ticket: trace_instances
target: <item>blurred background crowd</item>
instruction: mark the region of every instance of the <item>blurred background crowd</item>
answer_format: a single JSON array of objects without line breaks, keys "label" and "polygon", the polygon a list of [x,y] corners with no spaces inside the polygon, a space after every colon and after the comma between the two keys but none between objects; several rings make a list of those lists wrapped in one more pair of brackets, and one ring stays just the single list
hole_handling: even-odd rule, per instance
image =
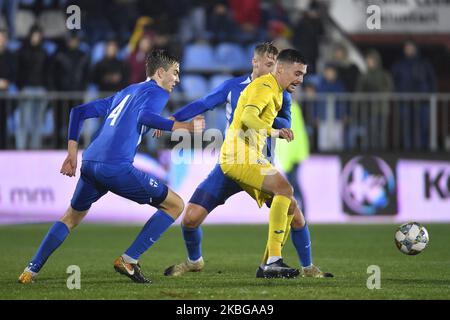
[{"label": "blurred background crowd", "polygon": [[[137,0],[0,0],[0,149],[45,149],[66,148],[68,116],[71,108],[86,101],[107,95],[133,83],[145,80],[145,56],[151,49],[160,48],[168,50],[181,58],[181,82],[171,98],[166,116],[182,105],[206,94],[226,79],[251,72],[251,60],[255,43],[271,40],[281,49],[291,47],[299,49],[308,61],[308,74],[301,89],[293,97],[301,105],[312,152],[373,150],[380,151],[450,151],[449,117],[450,99],[445,93],[450,91],[449,69],[450,43],[411,36],[400,36],[380,41],[365,39],[353,39],[340,28],[329,14],[330,0],[169,0],[159,1]],[[66,7],[73,4],[81,7],[81,30],[68,31]],[[225,108],[219,108],[207,114],[207,127],[226,130]],[[85,123],[82,144],[87,145],[99,124],[96,120]],[[167,143],[167,138],[159,141],[148,137],[144,146],[150,152]]]}]

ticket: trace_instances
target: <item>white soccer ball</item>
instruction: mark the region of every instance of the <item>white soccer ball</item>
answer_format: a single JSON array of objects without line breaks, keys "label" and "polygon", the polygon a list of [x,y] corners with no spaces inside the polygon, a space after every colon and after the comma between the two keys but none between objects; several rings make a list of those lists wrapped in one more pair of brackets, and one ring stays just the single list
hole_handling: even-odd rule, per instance
[{"label": "white soccer ball", "polygon": [[428,232],[424,226],[419,223],[415,222],[410,222],[402,225],[398,228],[395,234],[395,241],[396,245],[401,252],[405,254],[412,255],[416,255],[423,251],[426,247],[429,241],[429,237]]}]

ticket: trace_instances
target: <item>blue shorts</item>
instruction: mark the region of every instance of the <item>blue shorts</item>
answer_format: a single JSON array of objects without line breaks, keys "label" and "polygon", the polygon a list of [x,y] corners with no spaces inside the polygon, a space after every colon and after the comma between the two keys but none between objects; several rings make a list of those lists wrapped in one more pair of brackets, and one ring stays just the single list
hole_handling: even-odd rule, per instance
[{"label": "blue shorts", "polygon": [[208,213],[218,206],[224,204],[227,199],[233,195],[242,191],[242,188],[234,181],[224,175],[220,166],[217,164],[208,176],[197,188],[189,201],[191,203],[199,205],[206,209]]},{"label": "blue shorts", "polygon": [[84,211],[90,208],[92,204],[99,199],[109,191],[140,204],[149,204],[156,207],[164,201],[168,193],[168,187],[157,178],[149,174],[137,169],[131,164],[127,164],[115,165],[98,162],[88,161],[83,161],[81,168],[81,176],[77,184],[71,203],[72,208],[78,211]]}]

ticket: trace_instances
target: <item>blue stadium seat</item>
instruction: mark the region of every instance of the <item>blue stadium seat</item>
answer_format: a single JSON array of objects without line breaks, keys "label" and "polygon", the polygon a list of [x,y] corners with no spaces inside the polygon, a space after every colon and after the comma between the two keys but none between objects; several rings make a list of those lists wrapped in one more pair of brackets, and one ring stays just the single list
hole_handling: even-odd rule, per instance
[{"label": "blue stadium seat", "polygon": [[184,75],[180,82],[183,92],[185,96],[188,100],[194,100],[203,96],[208,92],[208,87],[207,80],[203,76],[197,75]]},{"label": "blue stadium seat", "polygon": [[125,45],[124,47],[119,50],[117,57],[120,60],[126,60],[128,57],[130,53],[128,45]]},{"label": "blue stadium seat", "polygon": [[88,54],[89,54],[91,49],[90,48],[89,44],[85,42],[81,42],[79,48],[83,53]]},{"label": "blue stadium seat", "polygon": [[50,56],[54,54],[58,48],[57,44],[51,41],[47,40],[46,39],[43,43],[43,47],[46,51],[49,56],[50,54]]},{"label": "blue stadium seat", "polygon": [[233,76],[229,74],[217,74],[213,76],[212,76],[209,82],[209,91],[211,91],[215,88],[222,84],[223,82],[232,78],[233,78]]},{"label": "blue stadium seat", "polygon": [[217,64],[214,57],[214,53],[212,47],[207,44],[192,44],[186,46],[184,50],[182,64],[182,71],[200,71],[217,70]]},{"label": "blue stadium seat", "polygon": [[220,68],[232,71],[236,71],[250,68],[250,60],[248,61],[246,60],[246,56],[243,49],[237,44],[231,43],[222,43],[217,45],[215,52],[216,59],[219,64]]},{"label": "blue stadium seat", "polygon": [[8,42],[7,48],[13,53],[19,50],[22,46],[22,42],[18,40],[12,39],[11,38]]},{"label": "blue stadium seat", "polygon": [[106,46],[104,42],[97,42],[93,47],[91,53],[91,65],[94,65],[98,63],[104,57],[105,53]]},{"label": "blue stadium seat", "polygon": [[254,44],[250,44],[244,49],[244,53],[246,58],[249,62],[252,60],[254,53],[254,51],[257,45],[257,43],[252,43]]},{"label": "blue stadium seat", "polygon": [[43,127],[42,125],[41,131],[42,129],[41,134],[44,136],[51,136],[54,132],[55,128],[54,127],[54,114],[53,109],[47,109],[45,113]]}]

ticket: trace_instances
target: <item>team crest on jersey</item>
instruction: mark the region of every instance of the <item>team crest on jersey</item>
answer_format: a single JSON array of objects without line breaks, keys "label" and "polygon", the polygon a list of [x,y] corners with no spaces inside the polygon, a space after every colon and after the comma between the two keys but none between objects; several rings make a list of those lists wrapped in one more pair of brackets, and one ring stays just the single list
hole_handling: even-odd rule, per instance
[{"label": "team crest on jersey", "polygon": [[152,178],[151,178],[149,182],[149,185],[156,188],[157,186],[158,188],[159,183],[158,185],[158,181],[157,181]]}]

